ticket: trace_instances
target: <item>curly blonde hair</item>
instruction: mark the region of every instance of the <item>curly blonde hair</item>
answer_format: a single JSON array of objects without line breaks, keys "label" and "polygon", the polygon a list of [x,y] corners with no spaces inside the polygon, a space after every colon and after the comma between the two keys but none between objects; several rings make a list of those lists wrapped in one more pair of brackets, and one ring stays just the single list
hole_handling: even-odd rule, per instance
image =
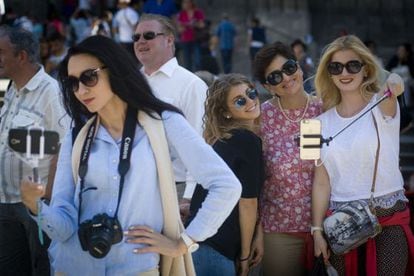
[{"label": "curly blonde hair", "polygon": [[204,131],[203,136],[208,144],[213,144],[218,140],[231,138],[231,131],[240,128],[244,128],[256,132],[259,118],[256,119],[254,126],[248,124],[231,118],[227,118],[226,114],[230,113],[227,104],[228,95],[232,87],[243,84],[245,84],[252,88],[254,87],[252,83],[244,75],[232,73],[221,76],[212,83],[207,92],[207,97],[205,103],[205,114],[203,118],[204,126]]},{"label": "curly blonde hair", "polygon": [[325,111],[339,104],[341,100],[341,95],[339,90],[334,83],[327,69],[329,62],[331,62],[333,56],[336,52],[346,50],[351,50],[357,54],[364,65],[364,70],[366,74],[360,88],[360,92],[363,97],[368,100],[373,94],[378,92],[379,88],[379,80],[378,76],[380,71],[380,67],[375,58],[370,51],[359,38],[353,35],[347,35],[336,39],[325,48],[319,63],[315,77],[315,86],[318,96],[323,100],[323,110]]}]

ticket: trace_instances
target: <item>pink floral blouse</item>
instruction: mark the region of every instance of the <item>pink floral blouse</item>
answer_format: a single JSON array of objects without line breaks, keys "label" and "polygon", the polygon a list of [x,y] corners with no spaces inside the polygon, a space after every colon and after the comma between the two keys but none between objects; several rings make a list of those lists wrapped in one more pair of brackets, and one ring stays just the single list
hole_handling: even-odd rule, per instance
[{"label": "pink floral blouse", "polygon": [[[271,100],[261,104],[262,113],[261,136],[263,143],[263,149],[266,177],[262,190],[262,194],[260,198],[260,214],[261,220],[265,233],[280,232],[309,232],[311,223],[311,190],[312,186],[314,161],[310,160],[303,161],[299,157],[299,148],[294,138],[299,135],[299,122],[295,123],[287,120],[277,105],[272,104]],[[320,101],[312,100],[309,105],[304,118],[313,118],[322,113],[322,105]],[[284,110],[287,116],[294,121],[302,117],[305,108],[290,110]]]}]

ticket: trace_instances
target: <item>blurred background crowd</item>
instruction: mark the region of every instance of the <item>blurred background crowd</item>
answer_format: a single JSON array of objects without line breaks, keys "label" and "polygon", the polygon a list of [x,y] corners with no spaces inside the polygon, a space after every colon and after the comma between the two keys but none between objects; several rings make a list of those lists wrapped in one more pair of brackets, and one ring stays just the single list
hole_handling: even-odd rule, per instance
[{"label": "blurred background crowd", "polygon": [[[67,49],[90,35],[101,34],[112,38],[123,45],[133,54],[133,42],[132,37],[136,24],[143,13],[153,13],[165,15],[173,19],[177,29],[176,55],[180,64],[209,82],[220,73],[238,72],[252,77],[251,65],[256,52],[266,44],[278,41],[290,44],[304,72],[305,84],[306,91],[310,92],[313,88],[312,77],[321,52],[325,44],[335,37],[351,33],[358,35],[375,54],[386,70],[398,73],[403,78],[407,90],[404,97],[404,103],[408,114],[412,113],[414,104],[414,61],[412,47],[414,34],[408,30],[413,21],[414,3],[406,0],[392,2],[368,0],[358,0],[350,2],[336,1],[278,0],[246,1],[184,0],[53,0],[43,1],[21,0],[0,0],[1,24],[20,26],[34,33],[41,43],[41,61],[47,73],[55,77],[57,66],[66,54]],[[408,185],[413,185],[414,161],[412,130],[408,128],[405,136],[401,137],[401,159],[402,170]],[[269,97],[264,90],[259,89],[261,100]]]}]

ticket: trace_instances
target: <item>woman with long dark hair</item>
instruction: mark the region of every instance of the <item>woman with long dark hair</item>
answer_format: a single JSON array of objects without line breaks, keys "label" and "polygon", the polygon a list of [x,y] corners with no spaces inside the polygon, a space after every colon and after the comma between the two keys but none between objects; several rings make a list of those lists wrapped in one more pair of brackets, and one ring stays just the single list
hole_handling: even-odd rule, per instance
[{"label": "woman with long dark hair", "polygon": [[[73,145],[72,131],[68,133],[61,148],[51,206],[46,205],[37,200],[44,193],[38,184],[25,180],[22,185],[23,201],[40,222],[40,226],[53,240],[53,269],[66,275],[139,275],[157,275],[160,259],[170,258],[168,262],[161,262],[160,271],[163,275],[192,275],[191,257],[186,253],[197,249],[196,241],[201,241],[214,234],[235,205],[240,195],[240,184],[228,167],[189,125],[178,109],[155,98],[135,63],[124,49],[110,39],[102,36],[93,36],[71,48],[60,66],[59,77],[63,90],[64,106],[76,125],[83,125]],[[172,174],[169,154],[173,158],[179,158],[196,179],[209,193],[201,212],[184,231],[180,222],[177,198]],[[175,262],[184,254],[184,265],[180,271]],[[154,126],[161,123],[164,129],[154,131]]]}]

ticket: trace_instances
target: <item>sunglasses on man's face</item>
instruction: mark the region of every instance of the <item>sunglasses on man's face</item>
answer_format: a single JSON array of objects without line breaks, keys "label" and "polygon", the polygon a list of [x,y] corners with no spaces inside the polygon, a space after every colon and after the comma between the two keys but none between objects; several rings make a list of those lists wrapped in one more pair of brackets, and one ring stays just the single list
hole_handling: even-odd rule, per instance
[{"label": "sunglasses on man's face", "polygon": [[338,75],[342,74],[344,68],[346,68],[347,72],[351,74],[355,74],[359,73],[364,65],[363,63],[357,60],[351,60],[344,64],[339,62],[330,62],[327,67],[328,72],[332,75]]},{"label": "sunglasses on man's face", "polygon": [[152,31],[148,31],[146,32],[142,33],[144,34],[137,33],[133,35],[132,34],[132,39],[134,42],[138,42],[142,34],[142,37],[146,40],[152,40],[158,36],[160,35],[164,35],[164,33],[157,33]]},{"label": "sunglasses on man's face", "polygon": [[80,74],[79,78],[72,76],[68,76],[64,83],[66,90],[74,93],[78,91],[79,89],[79,82],[88,87],[93,87],[97,84],[98,80],[98,72],[108,67],[104,66],[99,68],[93,69],[88,69],[84,71]]},{"label": "sunglasses on man's face", "polygon": [[266,83],[275,86],[279,84],[283,81],[283,73],[289,76],[292,75],[297,72],[298,66],[296,61],[291,59],[284,63],[281,70],[276,70],[271,72],[266,78]]},{"label": "sunglasses on man's face", "polygon": [[258,96],[258,92],[257,90],[253,88],[250,88],[246,90],[246,93],[247,98],[245,97],[243,96],[240,97],[234,101],[234,104],[236,108],[240,109],[246,105],[247,103],[247,99],[248,98],[254,101]]}]

